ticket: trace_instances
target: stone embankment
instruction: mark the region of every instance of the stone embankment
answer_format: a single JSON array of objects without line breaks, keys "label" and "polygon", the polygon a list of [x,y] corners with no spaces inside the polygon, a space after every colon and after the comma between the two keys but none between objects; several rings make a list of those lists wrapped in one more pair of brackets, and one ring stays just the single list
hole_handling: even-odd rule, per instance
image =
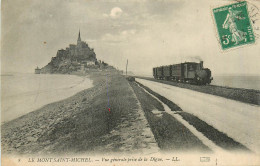
[{"label": "stone embankment", "polygon": [[145,153],[149,151],[149,153],[158,151],[158,147],[148,123],[145,118],[143,111],[131,87],[127,81],[123,76],[116,74],[100,72],[90,76],[93,81],[94,87],[80,92],[73,96],[67,99],[47,105],[37,110],[2,125],[2,149],[3,155],[14,154],[23,155],[36,154],[34,155],[57,154],[82,154],[91,152],[91,154],[101,154],[120,153],[124,152],[131,153]]}]

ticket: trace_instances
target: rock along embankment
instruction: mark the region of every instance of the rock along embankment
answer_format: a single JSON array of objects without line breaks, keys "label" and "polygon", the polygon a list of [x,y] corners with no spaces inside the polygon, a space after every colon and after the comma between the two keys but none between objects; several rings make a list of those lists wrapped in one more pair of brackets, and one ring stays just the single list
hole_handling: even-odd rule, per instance
[{"label": "rock along embankment", "polygon": [[12,154],[24,155],[33,154],[41,155],[50,154],[83,154],[89,152],[92,154],[98,153],[99,154],[122,152],[144,152],[145,149],[149,150],[158,148],[153,135],[141,109],[133,90],[124,77],[118,74],[99,72],[101,73],[92,74],[90,78],[93,79],[94,87],[80,92],[73,96],[64,100],[47,105],[42,108],[6,123],[2,127],[1,137],[2,139],[2,149],[3,155]]}]

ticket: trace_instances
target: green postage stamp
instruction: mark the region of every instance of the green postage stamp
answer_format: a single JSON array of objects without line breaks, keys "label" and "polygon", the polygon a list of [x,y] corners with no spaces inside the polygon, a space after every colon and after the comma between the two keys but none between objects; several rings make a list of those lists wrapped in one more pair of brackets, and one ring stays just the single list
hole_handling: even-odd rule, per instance
[{"label": "green postage stamp", "polygon": [[250,44],[255,42],[255,38],[248,13],[247,8],[247,3],[248,2],[244,1],[242,2],[236,3],[216,8],[213,9],[213,13],[218,32],[219,38],[220,43],[223,50],[247,44]]}]

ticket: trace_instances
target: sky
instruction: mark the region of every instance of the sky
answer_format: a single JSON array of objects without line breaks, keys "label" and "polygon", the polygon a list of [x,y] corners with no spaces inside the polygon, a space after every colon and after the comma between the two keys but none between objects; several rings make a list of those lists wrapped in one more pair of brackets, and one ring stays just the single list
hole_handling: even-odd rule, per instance
[{"label": "sky", "polygon": [[[236,1],[224,0],[198,0],[196,1],[184,0],[76,0],[2,0],[1,45],[1,67],[2,72],[34,72],[35,66],[44,67],[54,57],[59,49],[64,49],[70,44],[76,44],[79,28],[81,32],[81,39],[87,42],[91,48],[94,48],[98,60],[102,60],[119,69],[124,70],[128,58],[128,70],[132,71],[137,74],[152,74],[152,67],[173,64],[188,61],[199,61],[201,58],[204,62],[204,67],[210,68],[213,74],[239,74],[260,75],[260,45],[259,40],[254,44],[226,51],[223,52],[218,41],[218,37],[212,14],[212,8],[229,4]],[[252,0],[250,2],[260,8],[260,1]],[[255,34],[260,34],[260,30],[255,30]],[[260,18],[256,24],[260,25]]]}]

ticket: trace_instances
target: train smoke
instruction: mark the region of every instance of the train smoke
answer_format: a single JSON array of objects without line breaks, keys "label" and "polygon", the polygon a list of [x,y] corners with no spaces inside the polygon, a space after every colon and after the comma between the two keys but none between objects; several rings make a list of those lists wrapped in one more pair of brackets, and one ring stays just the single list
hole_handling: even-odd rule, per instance
[{"label": "train smoke", "polygon": [[188,56],[186,57],[185,58],[186,62],[199,62],[204,60],[199,56]]}]

